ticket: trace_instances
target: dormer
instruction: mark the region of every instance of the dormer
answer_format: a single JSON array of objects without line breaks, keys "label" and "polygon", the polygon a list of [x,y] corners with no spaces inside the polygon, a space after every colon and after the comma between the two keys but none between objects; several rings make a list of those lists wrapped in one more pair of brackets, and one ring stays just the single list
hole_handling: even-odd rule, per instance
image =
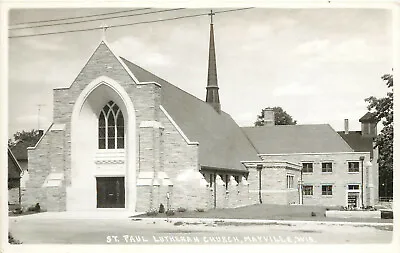
[{"label": "dormer", "polygon": [[377,135],[377,124],[378,122],[376,118],[375,119],[375,114],[371,113],[372,112],[367,112],[364,116],[359,119],[359,122],[361,122],[361,128],[362,136],[365,137],[376,137]]}]

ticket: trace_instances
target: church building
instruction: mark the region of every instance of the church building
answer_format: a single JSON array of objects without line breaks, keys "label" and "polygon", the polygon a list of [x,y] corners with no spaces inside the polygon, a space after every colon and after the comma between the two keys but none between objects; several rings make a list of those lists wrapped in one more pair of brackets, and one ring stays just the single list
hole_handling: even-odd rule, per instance
[{"label": "church building", "polygon": [[[186,92],[124,58],[116,55],[104,39],[97,47],[70,87],[53,89],[53,122],[35,146],[28,148],[28,162],[29,176],[22,198],[22,204],[28,206],[37,203],[49,211],[88,211],[108,209],[117,209],[140,212],[158,208],[160,204],[175,209],[181,207],[191,210],[218,208],[230,208],[261,203],[286,204],[301,204],[307,200],[300,183],[305,182],[322,188],[327,193],[340,186],[340,196],[334,204],[346,205],[347,184],[360,184],[359,174],[353,173],[345,183],[341,174],[336,174],[323,180],[324,186],[302,172],[305,162],[318,165],[330,162],[335,170],[350,161],[359,161],[360,153],[355,152],[329,125],[312,127],[283,127],[279,131],[277,126],[254,128],[242,128],[222,109],[219,95],[214,40],[214,27],[211,21],[210,30],[208,74],[205,101]],[[312,204],[330,204],[329,196],[324,198],[316,195],[308,201]],[[289,150],[290,142],[284,142],[279,136],[289,138],[291,134],[306,136],[293,138],[292,142],[299,143]],[[319,141],[312,138],[314,133],[321,134]],[[369,153],[362,153],[366,160],[370,160]]]}]

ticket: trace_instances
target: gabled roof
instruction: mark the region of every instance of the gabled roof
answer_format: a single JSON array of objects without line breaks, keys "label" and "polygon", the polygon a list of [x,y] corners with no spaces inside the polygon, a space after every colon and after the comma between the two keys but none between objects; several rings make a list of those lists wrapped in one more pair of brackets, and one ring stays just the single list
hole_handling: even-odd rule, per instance
[{"label": "gabled roof", "polygon": [[281,125],[257,127],[243,127],[244,131],[255,146],[260,154],[275,154],[298,153],[319,153],[342,152],[352,152],[353,150],[335,131],[329,124],[314,124],[312,125]]},{"label": "gabled roof", "polygon": [[377,120],[375,118],[375,114],[370,112],[368,112],[358,120],[360,121],[358,122],[377,122]]},{"label": "gabled roof", "polygon": [[10,149],[9,147],[8,150],[8,179],[17,179],[21,178],[22,169],[21,168],[17,160]]},{"label": "gabled roof", "polygon": [[140,82],[156,82],[161,85],[162,94],[161,103],[164,108],[191,141],[200,143],[199,147],[200,151],[199,158],[200,165],[204,167],[213,167],[223,169],[228,169],[243,170],[245,169],[241,162],[247,160],[260,160],[255,149],[242,130],[231,117],[230,115],[224,112],[218,113],[210,105],[194,96],[184,91],[127,60],[123,58],[121,58],[130,70]]},{"label": "gabled roof", "polygon": [[359,152],[373,152],[373,137],[369,137],[363,136],[361,131],[349,131],[346,135],[344,131],[338,131],[338,133],[348,144],[354,151]]}]

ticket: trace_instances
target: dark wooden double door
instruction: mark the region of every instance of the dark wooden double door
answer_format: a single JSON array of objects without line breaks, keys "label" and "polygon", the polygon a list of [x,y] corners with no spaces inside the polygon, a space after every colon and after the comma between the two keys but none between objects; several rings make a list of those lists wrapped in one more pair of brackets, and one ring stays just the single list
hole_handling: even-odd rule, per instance
[{"label": "dark wooden double door", "polygon": [[97,191],[97,208],[125,208],[125,190],[124,177],[96,177]]}]

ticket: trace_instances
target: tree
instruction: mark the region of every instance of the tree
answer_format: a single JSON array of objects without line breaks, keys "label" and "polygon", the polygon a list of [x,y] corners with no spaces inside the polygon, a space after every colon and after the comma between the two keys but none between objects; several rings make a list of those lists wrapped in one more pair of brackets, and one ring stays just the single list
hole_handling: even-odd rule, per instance
[{"label": "tree", "polygon": [[376,147],[378,147],[379,153],[378,159],[379,169],[379,195],[384,196],[393,197],[393,76],[389,74],[386,74],[381,77],[386,83],[386,85],[389,89],[389,92],[387,92],[387,96],[382,98],[377,98],[372,96],[364,100],[369,103],[368,110],[373,112],[375,116],[377,121],[382,121],[383,128],[379,134],[376,139]]},{"label": "tree", "polygon": [[39,130],[35,130],[33,129],[30,131],[24,131],[26,130],[21,131],[17,131],[13,136],[14,140],[10,139],[8,140],[8,144],[9,146],[13,146],[17,144],[17,143],[21,141],[26,142],[31,144],[31,146],[34,146],[40,138],[41,136],[39,132]]},{"label": "tree", "polygon": [[[289,114],[280,107],[273,107],[272,110],[274,111],[275,121],[275,125],[296,125],[297,123],[297,121],[292,118]],[[256,125],[254,126],[263,126],[264,124],[263,117],[264,119],[264,110],[266,109],[270,109],[272,108],[268,107],[262,110],[260,115],[257,115],[257,120],[254,124]]]}]

